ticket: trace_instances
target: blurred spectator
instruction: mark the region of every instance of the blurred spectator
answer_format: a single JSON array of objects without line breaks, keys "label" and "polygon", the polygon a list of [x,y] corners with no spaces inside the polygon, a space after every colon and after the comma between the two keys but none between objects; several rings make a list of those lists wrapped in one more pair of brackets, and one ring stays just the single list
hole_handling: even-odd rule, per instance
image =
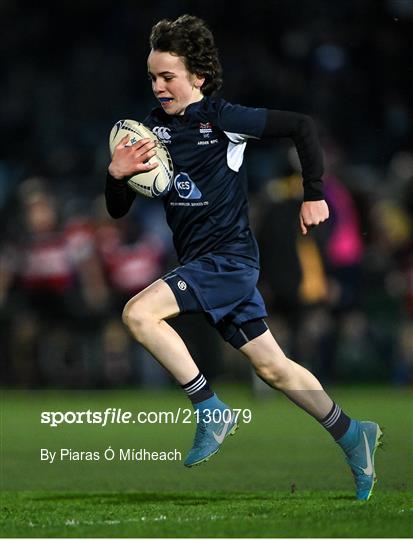
[{"label": "blurred spectator", "polygon": [[313,234],[303,237],[298,227],[298,219],[302,198],[302,180],[299,171],[299,162],[295,151],[290,151],[288,162],[285,166],[286,176],[270,180],[264,187],[256,203],[253,215],[260,215],[253,220],[260,249],[262,267],[260,284],[270,316],[268,322],[282,348],[292,357],[304,365],[308,365],[321,379],[327,378],[329,359],[324,357],[321,343],[329,328],[329,324],[325,305],[327,298],[327,278],[318,244]]},{"label": "blurred spectator", "polygon": [[99,260],[94,249],[92,230],[87,223],[72,220],[66,224],[59,221],[59,213],[56,200],[41,180],[33,178],[25,181],[20,187],[19,193],[22,222],[12,241],[5,244],[1,254],[1,302],[3,306],[9,304],[11,309],[9,351],[14,379],[21,384],[34,385],[41,383],[87,384],[93,381],[92,366],[81,365],[93,356],[82,354],[81,349],[85,342],[81,337],[92,319],[94,324],[106,305],[107,293]]}]

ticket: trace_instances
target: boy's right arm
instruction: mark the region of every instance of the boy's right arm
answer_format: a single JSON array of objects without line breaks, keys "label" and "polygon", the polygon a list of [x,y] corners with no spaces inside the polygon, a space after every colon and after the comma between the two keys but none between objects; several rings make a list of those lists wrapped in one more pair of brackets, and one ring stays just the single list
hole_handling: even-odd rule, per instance
[{"label": "boy's right arm", "polygon": [[146,163],[152,156],[156,154],[155,143],[150,139],[142,139],[135,144],[130,146],[126,146],[130,137],[126,135],[115,148],[106,178],[105,193],[106,204],[109,215],[114,218],[119,218],[124,216],[129,210],[137,194],[129,188],[127,184],[127,179],[136,174],[149,171],[156,167],[157,163],[151,165]]},{"label": "boy's right arm", "polygon": [[129,210],[136,196],[135,192],[130,189],[127,185],[127,180],[125,179],[118,180],[112,177],[108,171],[106,179],[105,192],[106,207],[108,212],[111,217],[116,219],[124,216]]}]

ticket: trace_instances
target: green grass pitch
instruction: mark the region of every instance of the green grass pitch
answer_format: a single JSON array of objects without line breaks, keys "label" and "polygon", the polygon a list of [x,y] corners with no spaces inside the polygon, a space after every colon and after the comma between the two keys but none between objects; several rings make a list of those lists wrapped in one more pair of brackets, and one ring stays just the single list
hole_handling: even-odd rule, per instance
[{"label": "green grass pitch", "polygon": [[247,387],[215,387],[222,399],[234,407],[252,409],[252,422],[241,425],[235,436],[228,439],[220,452],[206,464],[187,470],[180,461],[162,462],[62,462],[50,464],[40,461],[40,448],[104,451],[109,445],[114,449],[180,450],[183,459],[192,442],[194,424],[164,425],[150,424],[97,426],[87,425],[66,425],[53,429],[40,423],[40,412],[45,410],[80,411],[120,407],[124,410],[165,411],[189,406],[179,390],[152,392],[139,390],[109,391],[2,391],[1,434],[1,488],[0,536],[5,537],[410,537],[413,533],[413,431],[411,390],[385,387],[332,388],[329,393],[355,418],[376,420],[385,428],[384,450],[376,452],[376,467],[379,480],[369,503],[354,500],[353,480],[339,450],[330,437],[317,423],[279,394],[263,399],[253,399]]}]

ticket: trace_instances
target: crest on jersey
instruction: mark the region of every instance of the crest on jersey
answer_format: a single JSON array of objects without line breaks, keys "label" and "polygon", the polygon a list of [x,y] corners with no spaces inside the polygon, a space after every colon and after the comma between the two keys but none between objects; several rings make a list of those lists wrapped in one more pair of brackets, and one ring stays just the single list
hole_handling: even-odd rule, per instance
[{"label": "crest on jersey", "polygon": [[199,125],[199,130],[200,134],[202,134],[204,138],[209,138],[209,137],[212,132],[212,126],[211,122],[202,123],[202,121]]},{"label": "crest on jersey", "polygon": [[187,173],[181,172],[175,177],[174,184],[175,188],[178,193],[180,198],[187,199],[200,199],[202,196],[202,194],[195,184],[193,180],[189,176]]}]

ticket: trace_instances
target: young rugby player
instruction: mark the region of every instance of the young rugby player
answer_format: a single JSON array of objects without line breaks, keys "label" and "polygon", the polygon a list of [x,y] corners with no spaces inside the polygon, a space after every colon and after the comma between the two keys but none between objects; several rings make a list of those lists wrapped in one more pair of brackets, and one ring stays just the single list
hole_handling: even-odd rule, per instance
[{"label": "young rugby player", "polygon": [[[167,221],[173,232],[174,245],[181,265],[132,298],[125,306],[123,320],[133,335],[178,381],[198,412],[199,419],[193,445],[184,462],[189,467],[202,463],[218,451],[225,438],[234,432],[237,426],[228,406],[219,399],[197,367],[183,341],[165,320],[183,313],[202,312],[223,338],[245,355],[261,378],[319,421],[343,450],[355,479],[357,499],[368,500],[375,482],[374,455],[382,433],[377,423],[351,419],[326,393],[317,379],[306,369],[284,355],[264,321],[267,315],[263,300],[256,286],[259,274],[259,255],[256,241],[249,227],[246,176],[244,153],[248,138],[290,137],[296,146],[302,167],[304,198],[299,217],[302,234],[326,220],[329,214],[322,190],[322,152],[313,121],[303,114],[235,105],[211,96],[221,85],[221,69],[212,34],[201,19],[185,14],[174,21],[161,20],[152,28],[148,69],[154,94],[160,105],[147,116],[143,123],[155,132],[168,146],[175,168],[174,187],[163,199]],[[146,138],[132,146],[125,146],[128,140],[126,136],[116,148],[109,166],[105,192],[108,211],[113,218],[120,218],[127,213],[137,195],[126,185],[127,177],[156,167],[145,162],[156,153],[154,142]]]}]

